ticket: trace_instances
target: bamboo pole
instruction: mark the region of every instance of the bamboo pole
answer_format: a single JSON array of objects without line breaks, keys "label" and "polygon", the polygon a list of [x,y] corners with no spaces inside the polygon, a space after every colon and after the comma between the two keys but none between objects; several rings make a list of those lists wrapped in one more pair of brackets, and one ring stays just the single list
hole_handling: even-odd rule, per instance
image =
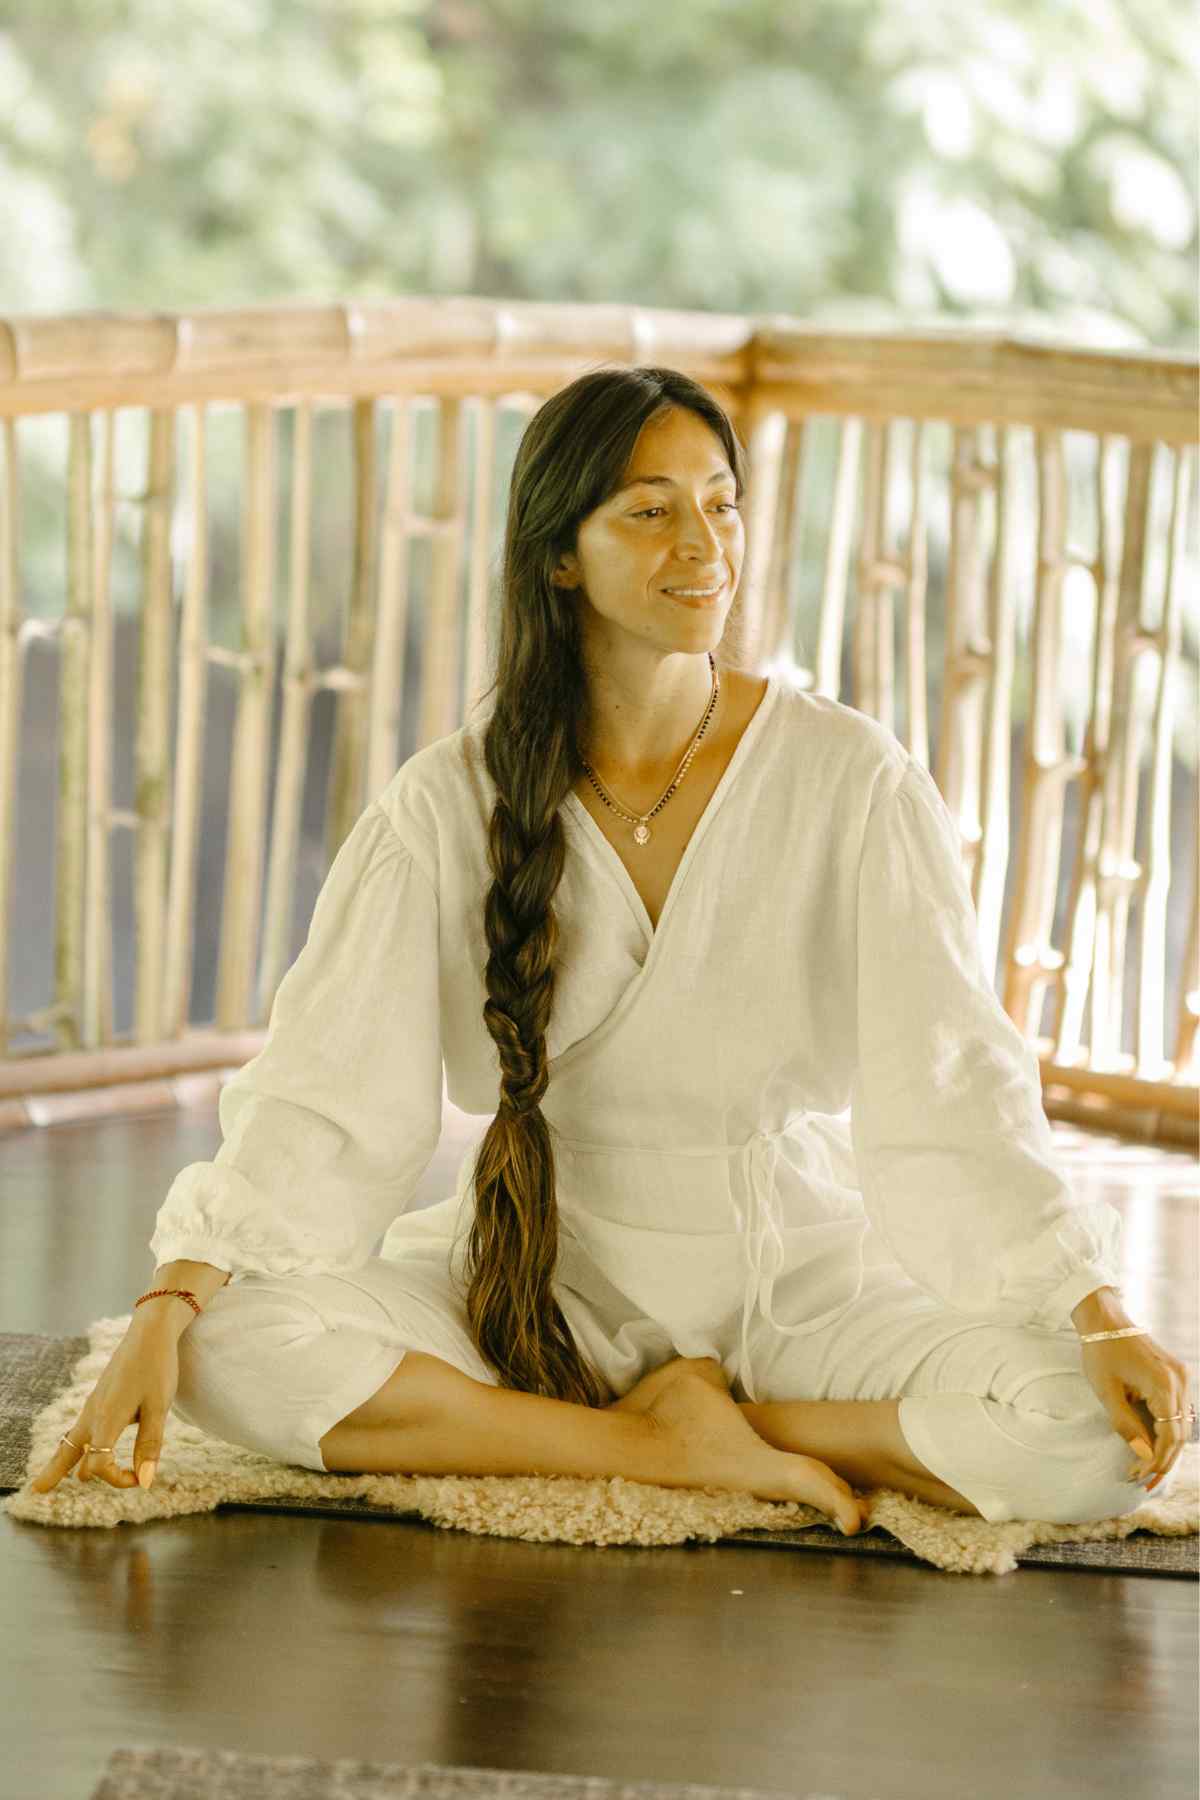
[{"label": "bamboo pole", "polygon": [[69,419],[66,613],[61,621],[60,724],[55,848],[54,1029],[60,1050],[81,1048],[84,939],[84,886],[88,833],[87,829],[88,671],[91,629],[93,566],[91,416],[74,411]]},{"label": "bamboo pole", "polygon": [[906,557],[905,615],[907,748],[928,768],[930,759],[927,708],[926,608],[928,575],[927,510],[928,475],[926,463],[927,425],[925,420],[914,420],[910,447],[909,480],[911,494],[909,536]]},{"label": "bamboo pole", "polygon": [[978,800],[979,832],[973,887],[984,965],[996,984],[1003,906],[1009,863],[1011,800],[1010,753],[1016,642],[1016,608],[1011,571],[1011,507],[1014,484],[1015,439],[1005,427],[994,429],[990,484],[993,501],[993,543],[979,628],[985,644],[986,678],[982,707]]},{"label": "bamboo pole", "polygon": [[1061,594],[1066,524],[1065,472],[1061,432],[1047,431],[1036,435],[1037,501],[1037,559],[1031,639],[1030,704],[1022,758],[1022,810],[1016,860],[1017,880],[1005,950],[1005,1005],[1027,1037],[1039,1032],[1046,985],[1057,977],[1062,955],[1050,943],[1058,873],[1057,860],[1062,828],[1064,782],[1076,768],[1064,753],[1064,723],[1061,702]]},{"label": "bamboo pole", "polygon": [[495,470],[496,436],[496,403],[491,396],[476,396],[473,408],[473,450],[471,491],[472,507],[468,562],[465,643],[464,714],[470,719],[488,684],[488,609],[492,587],[491,548],[493,525],[492,488]]},{"label": "bamboo pole", "polygon": [[83,992],[80,1037],[82,1045],[93,1048],[111,1042],[113,1034],[112,901],[110,828],[113,816],[112,779],[113,614],[111,582],[117,494],[115,489],[116,411],[110,408],[101,413],[101,457],[99,493],[93,505],[94,547],[91,598],[91,635],[88,671],[86,776],[87,806],[85,857]]},{"label": "bamboo pole", "polygon": [[200,309],[182,315],[29,315],[0,320],[0,340],[12,344],[8,359],[0,358],[0,416],[93,409],[112,404],[166,408],[216,398],[237,403],[396,392],[453,394],[551,392],[598,360],[678,363],[706,384],[751,382],[764,410],[876,417],[936,418],[963,425],[993,422],[1093,432],[1119,432],[1132,440],[1194,443],[1200,371],[1190,354],[1152,349],[1091,350],[1038,339],[941,325],[894,333],[834,332],[798,321],[615,306],[557,305],[448,295],[326,306],[293,305]]},{"label": "bamboo pole", "polygon": [[968,326],[887,333],[833,332],[795,320],[759,320],[754,335],[755,393],[765,406],[800,413],[827,413],[878,419],[904,417],[937,419],[962,427],[991,423],[1094,433],[1119,432],[1134,441],[1195,442],[1200,369],[1193,354],[1152,350],[1088,350],[1026,336],[978,332]]},{"label": "bamboo pole", "polygon": [[862,420],[849,417],[838,422],[838,449],[820,601],[817,661],[817,692],[837,699],[842,693],[841,663],[850,556],[857,495],[862,437]]},{"label": "bamboo pole", "polygon": [[137,931],[137,970],[134,1016],[138,1042],[156,1043],[164,1036],[163,993],[166,935],[166,895],[169,842],[169,713],[172,619],[170,528],[174,486],[174,413],[156,410],[150,414],[147,453],[147,483],[143,501],[142,564],[142,603],[139,654],[136,740],[136,783],[135,900]]},{"label": "bamboo pole", "polygon": [[766,622],[772,605],[769,587],[787,422],[780,413],[760,410],[752,400],[744,408],[747,456],[750,472],[747,497],[746,546],[739,589],[745,616],[745,645],[747,655],[755,664],[764,660]]},{"label": "bamboo pole", "polygon": [[353,565],[341,660],[343,676],[335,691],[335,721],[326,806],[326,862],[331,863],[364,807],[374,608],[376,444],[375,439],[376,402],[361,399],[353,406],[352,427],[354,494],[354,540]]},{"label": "bamboo pole", "polygon": [[394,394],[383,515],[380,536],[375,638],[371,663],[370,718],[368,733],[368,794],[377,798],[396,771],[405,687],[410,586],[409,578],[412,463],[412,405],[406,396]]},{"label": "bamboo pole", "polygon": [[945,610],[942,710],[934,779],[959,827],[966,878],[978,908],[981,855],[980,784],[988,685],[994,670],[994,646],[988,637],[984,572],[984,505],[995,486],[995,467],[983,454],[980,428],[959,428],[954,431],[950,486],[950,534]]},{"label": "bamboo pole", "polygon": [[20,590],[20,498],[18,428],[16,420],[8,417],[0,427],[0,1058],[10,1055],[11,1029],[8,1006],[18,754],[23,695],[23,653]]},{"label": "bamboo pole", "polygon": [[208,551],[209,514],[207,468],[208,416],[205,406],[191,407],[192,447],[188,512],[190,535],[178,644],[178,705],[176,722],[171,842],[163,988],[163,1011],[167,1031],[173,1036],[187,1029],[193,966],[195,914],[208,681],[209,632]]},{"label": "bamboo pole", "polygon": [[896,732],[893,589],[903,581],[903,568],[890,554],[887,539],[887,505],[890,483],[892,438],[890,424],[868,423],[865,433],[861,526],[856,571],[856,607],[852,637],[854,705]]},{"label": "bamboo pole", "polygon": [[1141,885],[1140,949],[1135,997],[1135,1039],[1138,1071],[1148,1078],[1157,1078],[1169,1065],[1164,1029],[1165,986],[1167,971],[1167,908],[1171,871],[1170,851],[1174,684],[1179,657],[1183,587],[1181,576],[1187,508],[1186,488],[1187,457],[1179,450],[1167,453],[1171,463],[1171,515],[1167,535],[1167,556],[1160,626],[1153,635],[1159,657],[1151,734],[1151,761],[1145,835],[1145,857]]},{"label": "bamboo pole", "polygon": [[805,516],[813,486],[818,453],[816,422],[802,417],[795,424],[797,435],[797,473],[791,534],[788,543],[785,579],[789,586],[791,598],[787,616],[787,637],[778,647],[778,654],[795,667],[797,681],[810,691],[816,684],[815,638],[811,644],[804,640],[800,628],[804,594],[803,572],[806,559]]},{"label": "bamboo pole", "polygon": [[246,409],[245,430],[246,483],[243,507],[241,573],[242,649],[229,655],[210,647],[209,658],[235,667],[239,677],[238,702],[231,758],[230,805],[217,992],[217,1023],[224,1029],[242,1029],[250,1022],[253,976],[263,878],[264,824],[273,683],[274,501],[275,474],[274,421],[270,408],[257,403]]},{"label": "bamboo pole", "polygon": [[804,422],[784,419],[783,423],[773,524],[767,569],[760,656],[769,666],[789,655],[792,636],[790,594],[793,572],[797,566],[794,551],[798,535],[798,505],[797,486]]},{"label": "bamboo pole", "polygon": [[1140,734],[1137,711],[1137,690],[1142,657],[1157,646],[1142,624],[1148,537],[1153,446],[1138,444],[1131,447],[1126,480],[1123,545],[1119,582],[1111,732],[1104,771],[1101,845],[1097,887],[1097,966],[1092,977],[1093,1019],[1090,1049],[1093,1066],[1113,1069],[1120,1054],[1126,939],[1130,899],[1142,870],[1134,858],[1139,786]]},{"label": "bamboo pole", "polygon": [[1074,1063],[1081,1049],[1085,1006],[1094,986],[1097,945],[1097,897],[1104,810],[1104,776],[1111,731],[1119,573],[1116,540],[1117,516],[1109,495],[1117,480],[1117,439],[1102,436],[1097,442],[1093,473],[1098,538],[1093,560],[1079,559],[1092,578],[1095,605],[1093,646],[1087,716],[1081,760],[1077,837],[1067,905],[1066,948],[1061,974],[1054,1051],[1056,1062]]},{"label": "bamboo pole", "polygon": [[321,680],[314,665],[310,604],[310,562],[312,542],[312,405],[304,401],[295,408],[293,422],[290,505],[289,597],[284,649],[279,755],[276,769],[262,953],[253,1016],[262,1023],[269,1019],[277,989],[292,958],[293,905],[313,696]]},{"label": "bamboo pole", "polygon": [[1192,1079],[1194,1092],[1200,1081],[1200,1057],[1197,1052],[1198,1040],[1197,1027],[1200,1020],[1200,816],[1193,823],[1190,924],[1182,971],[1176,1031],[1173,1073],[1173,1079]]},{"label": "bamboo pole", "polygon": [[419,748],[425,747],[455,729],[460,710],[459,626],[460,620],[459,590],[465,507],[463,404],[459,395],[443,396],[437,416],[438,428],[434,467],[434,487],[430,515],[422,523],[430,543],[431,563],[423,645]]},{"label": "bamboo pole", "polygon": [[189,1028],[179,1039],[146,1046],[128,1041],[92,1050],[62,1052],[43,1050],[0,1064],[0,1099],[5,1100],[128,1082],[225,1067],[236,1068],[262,1048],[268,1038],[265,1028],[229,1032],[213,1027]]}]

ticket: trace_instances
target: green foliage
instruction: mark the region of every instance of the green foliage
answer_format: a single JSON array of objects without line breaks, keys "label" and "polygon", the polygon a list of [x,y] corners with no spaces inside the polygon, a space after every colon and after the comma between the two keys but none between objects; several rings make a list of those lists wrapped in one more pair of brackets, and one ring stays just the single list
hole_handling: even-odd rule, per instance
[{"label": "green foliage", "polygon": [[1196,333],[1196,149],[1192,20],[1173,0],[920,0],[845,0],[819,7],[752,0],[609,0],[598,6],[526,0],[8,0],[0,33],[0,310],[160,308],[419,291],[773,312],[855,322],[945,315],[1046,327],[1079,341],[1192,348]]},{"label": "green foliage", "polygon": [[[7,0],[0,24],[0,314],[100,308],[174,311],[205,306],[436,292],[793,315],[834,325],[904,326],[955,318],[1084,343],[1195,350],[1197,325],[1196,31],[1178,0],[846,0],[820,6],[762,0],[314,0]],[[60,614],[64,578],[58,428],[26,421],[25,606],[33,614]],[[210,456],[213,634],[236,643],[239,434],[213,420]],[[350,559],[348,495],[314,531],[314,594],[341,595]],[[1177,703],[1186,755],[1194,759],[1197,608],[1186,610]],[[126,612],[139,605],[131,511],[118,509],[114,606]],[[118,445],[118,490],[138,492],[142,433],[128,420]],[[797,576],[804,644],[824,545],[812,536]],[[1066,673],[1081,717],[1088,669],[1086,645]],[[944,575],[946,524],[931,520],[931,576]],[[1160,505],[1153,550],[1161,565],[1167,529]],[[347,435],[327,467],[349,468]],[[1032,596],[1025,588],[1019,629],[1027,631]],[[1080,630],[1094,610],[1081,596]]]}]

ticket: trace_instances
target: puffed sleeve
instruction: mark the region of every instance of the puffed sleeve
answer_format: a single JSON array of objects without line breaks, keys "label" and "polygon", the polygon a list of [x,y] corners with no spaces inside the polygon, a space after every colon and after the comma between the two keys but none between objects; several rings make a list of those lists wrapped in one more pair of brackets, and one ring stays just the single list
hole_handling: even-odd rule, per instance
[{"label": "puffed sleeve", "polygon": [[873,1225],[912,1280],[955,1310],[1000,1322],[1071,1330],[1070,1312],[1090,1291],[1119,1281],[1121,1217],[1107,1201],[1074,1196],[1054,1146],[1043,1106],[1037,1056],[997,999],[983,964],[978,922],[951,814],[927,769],[911,757],[898,780],[883,776],[864,830],[858,889],[857,1063],[852,1084],[851,1131],[865,1207]]},{"label": "puffed sleeve", "polygon": [[276,989],[265,1046],[223,1086],[217,1108],[224,1139],[213,1161],[190,1163],[177,1174],[158,1213],[150,1247],[157,1265],[180,1259],[205,1261],[235,1273],[345,1272],[366,1263],[393,1219],[404,1210],[440,1139],[443,1082],[439,1007],[438,904],[435,888],[377,803],[370,804],[344,840],[317,896],[306,943]]}]

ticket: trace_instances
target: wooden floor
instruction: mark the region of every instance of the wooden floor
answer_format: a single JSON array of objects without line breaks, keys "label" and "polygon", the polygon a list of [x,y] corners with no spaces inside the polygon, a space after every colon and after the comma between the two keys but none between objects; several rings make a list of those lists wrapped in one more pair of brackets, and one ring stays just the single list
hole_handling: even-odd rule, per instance
[{"label": "wooden floor", "polygon": [[[113,1747],[123,1743],[223,1746],[252,1752],[380,1759],[763,1788],[860,1800],[1194,1799],[1197,1788],[1197,1584],[1174,1578],[1028,1569],[1000,1578],[951,1576],[905,1560],[741,1546],[603,1550],[477,1538],[414,1522],[367,1522],[246,1513],[222,1513],[107,1531],[55,1531],[0,1518],[2,1800],[85,1800]],[[0,1329],[79,1334],[97,1317],[125,1315],[153,1272],[147,1243],[161,1198],[180,1166],[212,1155],[221,1138],[214,1108],[33,1130],[0,1139]],[[1126,1218],[1125,1306],[1197,1375],[1197,1165],[1190,1156],[1054,1128],[1081,1191],[1103,1190]],[[452,1113],[416,1204],[452,1193],[460,1150],[484,1122]]]}]

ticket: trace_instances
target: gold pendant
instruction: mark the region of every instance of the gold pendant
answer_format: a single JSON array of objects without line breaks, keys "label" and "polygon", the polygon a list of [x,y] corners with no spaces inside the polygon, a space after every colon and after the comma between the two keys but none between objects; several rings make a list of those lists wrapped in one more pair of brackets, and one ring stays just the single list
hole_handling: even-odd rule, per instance
[{"label": "gold pendant", "polygon": [[651,834],[647,826],[643,823],[640,823],[636,826],[633,834],[636,842],[640,845],[644,845],[649,839]]}]

